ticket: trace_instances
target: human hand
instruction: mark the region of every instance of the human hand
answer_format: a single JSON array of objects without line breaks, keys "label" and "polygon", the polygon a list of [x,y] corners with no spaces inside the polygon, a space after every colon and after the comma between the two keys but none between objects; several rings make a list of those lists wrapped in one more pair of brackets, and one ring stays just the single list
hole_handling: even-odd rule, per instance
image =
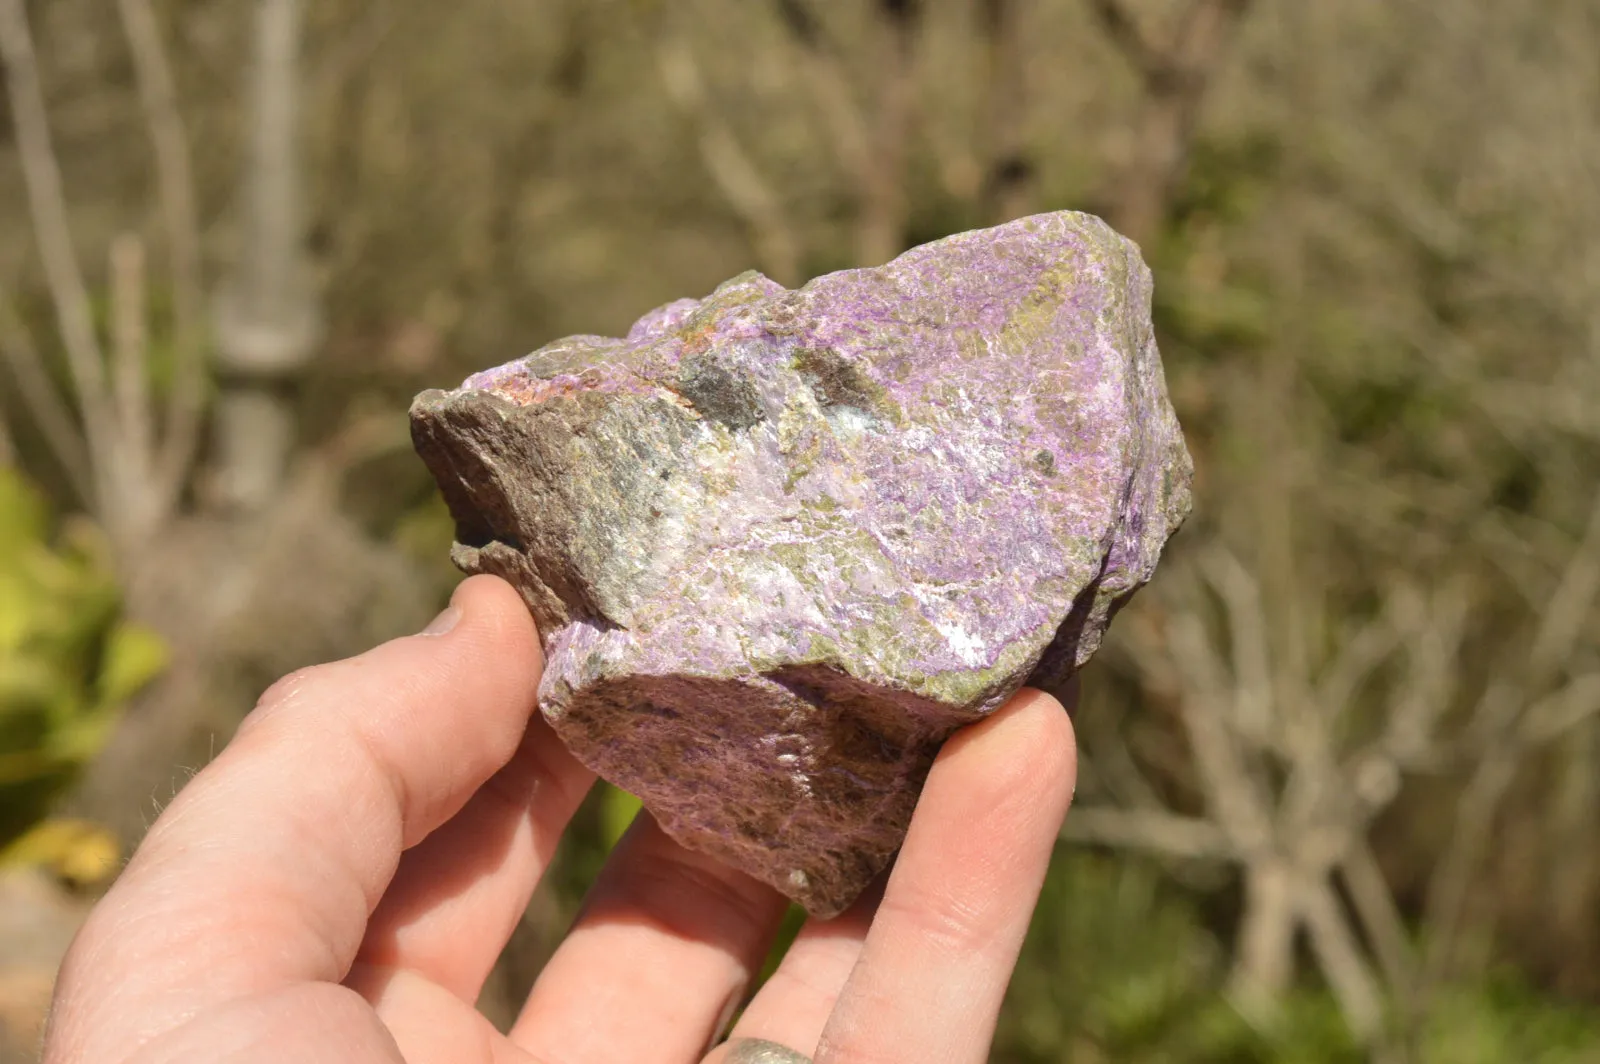
[{"label": "human hand", "polygon": [[[616,849],[508,1035],[499,1034],[473,1004],[593,776],[570,756],[533,709],[541,662],[535,628],[514,589],[493,577],[467,579],[428,633],[395,640],[356,658],[295,673],[270,689],[225,750],[169,805],[80,933],[61,970],[44,1052],[45,1064],[194,1062],[468,1062],[571,1064],[698,1061],[720,1033],[766,954],[787,903],[772,888],[679,846],[642,814]],[[817,1062],[982,1061],[1074,784],[1075,752],[1069,718],[1048,695],[1025,690],[998,713],[947,741],[930,775],[901,854],[881,891],[832,921],[807,923],[775,974],[749,1002],[727,1043],[710,1049],[706,1064],[802,1059],[753,1039],[815,1054]]]}]

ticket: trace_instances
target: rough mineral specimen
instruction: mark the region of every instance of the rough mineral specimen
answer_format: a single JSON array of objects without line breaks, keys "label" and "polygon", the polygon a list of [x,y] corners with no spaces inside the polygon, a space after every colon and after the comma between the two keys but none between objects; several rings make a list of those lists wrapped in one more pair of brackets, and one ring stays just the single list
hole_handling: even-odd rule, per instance
[{"label": "rough mineral specimen", "polygon": [[454,560],[464,571],[497,573],[519,587],[546,640],[541,711],[579,759],[641,799],[673,837],[768,882],[820,916],[841,911],[886,864],[901,841],[933,755],[950,732],[995,710],[1024,682],[1055,688],[1092,654],[1114,612],[1150,577],[1163,544],[1188,512],[1192,466],[1168,397],[1149,318],[1151,280],[1135,246],[1089,215],[1057,212],[916,247],[883,267],[828,274],[793,292],[752,271],[729,280],[704,300],[683,299],[645,314],[624,339],[576,335],[468,379],[459,390],[421,394],[412,408],[413,437],[458,523]]}]

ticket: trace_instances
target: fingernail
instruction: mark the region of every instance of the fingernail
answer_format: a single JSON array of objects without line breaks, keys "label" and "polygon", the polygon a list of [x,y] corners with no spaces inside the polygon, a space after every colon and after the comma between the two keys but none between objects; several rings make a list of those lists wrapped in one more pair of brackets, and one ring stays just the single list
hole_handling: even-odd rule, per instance
[{"label": "fingernail", "polygon": [[451,605],[438,614],[419,634],[431,636],[441,636],[447,634],[456,626],[462,615],[461,609],[457,606]]},{"label": "fingernail", "polygon": [[787,1047],[764,1039],[744,1038],[729,1043],[730,1050],[724,1059],[725,1064],[811,1064],[811,1058]]}]

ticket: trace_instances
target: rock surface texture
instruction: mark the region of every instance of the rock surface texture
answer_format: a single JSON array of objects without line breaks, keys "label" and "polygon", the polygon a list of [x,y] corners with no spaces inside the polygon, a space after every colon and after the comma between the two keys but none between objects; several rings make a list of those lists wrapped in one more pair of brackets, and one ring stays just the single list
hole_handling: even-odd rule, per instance
[{"label": "rock surface texture", "polygon": [[1189,510],[1191,463],[1169,401],[1149,318],[1151,279],[1134,245],[1091,216],[1058,212],[913,248],[884,267],[828,274],[793,292],[753,272],[729,280],[704,300],[683,299],[646,314],[623,339],[573,336],[414,402],[412,433],[458,524],[454,560],[464,571],[499,573],[520,589],[546,640],[541,711],[580,760],[637,796],[673,837],[774,885],[818,916],[841,911],[899,847],[931,760],[950,732],[995,710],[1024,682],[1055,689],[1094,652],[1112,615],[1151,575],[1163,545]]}]

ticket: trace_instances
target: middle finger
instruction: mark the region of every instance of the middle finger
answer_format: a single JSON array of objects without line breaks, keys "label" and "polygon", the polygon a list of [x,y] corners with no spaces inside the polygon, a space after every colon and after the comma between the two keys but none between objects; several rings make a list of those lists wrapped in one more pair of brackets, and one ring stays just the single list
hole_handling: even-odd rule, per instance
[{"label": "middle finger", "polygon": [[382,982],[385,972],[398,969],[421,975],[466,1003],[473,1003],[522,915],[575,809],[588,792],[595,776],[567,751],[547,724],[535,715],[514,757],[477,792],[460,813],[403,855],[395,877],[369,922],[350,984],[360,991]]},{"label": "middle finger", "polygon": [[542,972],[510,1037],[538,1059],[580,1060],[600,1064],[611,1062],[698,1060],[732,1014],[772,940],[788,902],[776,890],[707,856],[686,849],[667,836],[649,814],[642,812],[621,841],[591,891],[573,929]]}]

